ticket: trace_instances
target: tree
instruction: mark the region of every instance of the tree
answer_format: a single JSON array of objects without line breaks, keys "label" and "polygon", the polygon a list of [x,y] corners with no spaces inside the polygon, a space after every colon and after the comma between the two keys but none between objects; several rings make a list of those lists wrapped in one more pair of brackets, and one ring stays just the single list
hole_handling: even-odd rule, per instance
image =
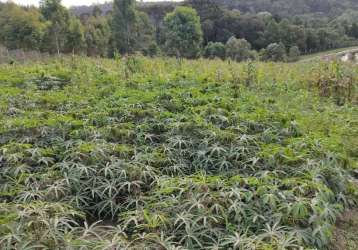
[{"label": "tree", "polygon": [[294,46],[289,49],[288,57],[288,61],[293,62],[294,62],[298,61],[301,53],[298,47],[296,46]]},{"label": "tree", "polygon": [[285,46],[281,43],[273,43],[269,45],[268,46],[265,50],[264,49],[261,53],[261,56],[262,60],[267,61],[276,61],[274,62],[281,61],[285,61],[286,59],[286,50]]},{"label": "tree", "polygon": [[243,14],[245,15],[240,15],[239,19],[239,23],[237,27],[233,26],[233,30],[237,30],[235,33],[236,37],[239,37],[244,38],[257,50],[260,46],[260,39],[262,39],[262,34],[264,33],[265,27],[265,22],[255,14]]},{"label": "tree", "polygon": [[143,51],[144,55],[152,57],[157,56],[159,53],[160,55],[160,50],[158,46],[155,42],[151,42],[153,43],[149,44],[148,48],[147,48]]},{"label": "tree", "polygon": [[130,53],[134,52],[135,44],[136,43],[135,36],[136,24],[137,20],[135,6],[135,0],[114,0],[113,5],[113,11],[112,30],[115,47],[120,54]]},{"label": "tree", "polygon": [[273,18],[267,25],[265,31],[263,35],[263,41],[264,39],[263,46],[265,47],[272,43],[276,43],[280,41],[280,33],[279,26],[275,20]]},{"label": "tree", "polygon": [[92,16],[97,17],[101,16],[103,13],[103,12],[99,6],[97,5],[95,6],[94,7],[92,11]]},{"label": "tree", "polygon": [[73,54],[77,53],[81,53],[85,48],[84,28],[80,21],[76,18],[72,18],[71,17],[70,22],[66,36],[66,52],[72,52]]},{"label": "tree", "polygon": [[289,20],[285,19],[284,20],[280,22],[279,26],[280,40],[274,42],[281,42],[288,48],[295,46],[296,46],[300,47],[298,48],[304,51],[306,48],[306,34],[303,27],[302,26],[292,25]]},{"label": "tree", "polygon": [[213,59],[214,58],[218,58],[225,59],[226,53],[225,45],[223,43],[217,42],[209,42],[207,46],[205,47],[204,51],[204,55],[205,57]]},{"label": "tree", "polygon": [[238,39],[234,37],[232,37],[227,41],[226,46],[226,55],[233,60],[239,61],[243,61],[251,59],[255,59],[252,51],[251,50],[251,44],[244,39]]},{"label": "tree", "polygon": [[355,38],[358,39],[358,25],[357,23],[353,23],[349,30],[349,34],[350,36]]},{"label": "tree", "polygon": [[30,8],[26,9],[16,5],[12,3],[7,3],[2,6],[0,13],[0,42],[8,48],[11,49],[23,49],[40,50],[42,41],[46,28],[46,23],[41,22],[41,15],[38,10],[34,8]]},{"label": "tree", "polygon": [[216,23],[216,40],[214,41],[222,42],[224,43],[228,41],[229,38],[233,36],[236,37],[240,36],[239,32],[246,32],[244,31],[240,31],[242,22],[241,15],[242,14],[238,11],[224,10],[222,14],[215,23]]},{"label": "tree", "polygon": [[319,46],[320,50],[323,50],[335,48],[342,46],[344,46],[342,43],[342,36],[339,34],[334,30],[330,28],[319,28],[317,32],[319,42]]},{"label": "tree", "polygon": [[310,29],[306,29],[306,52],[311,52],[309,53],[319,50],[319,38],[317,32],[316,33],[315,29],[309,28]]},{"label": "tree", "polygon": [[155,45],[155,29],[148,16],[145,12],[137,11],[136,14],[137,18],[135,35],[135,43],[134,47],[136,51],[140,51],[144,53],[149,47],[149,46],[153,46],[154,43]]},{"label": "tree", "polygon": [[44,46],[47,51],[53,52],[55,51],[59,54],[64,49],[66,41],[66,34],[68,30],[70,18],[70,15],[67,9],[61,5],[61,0],[40,0],[40,9],[43,16],[49,23],[45,41]]},{"label": "tree", "polygon": [[[211,0],[187,0],[186,3],[190,6],[195,9],[200,17],[201,25],[203,33],[203,36],[205,44],[211,41],[214,42],[226,42],[229,37],[233,35],[232,33],[226,37],[221,34],[224,29],[223,25],[224,23],[220,21],[226,16],[227,12],[232,12],[228,10],[225,10],[221,3]],[[228,33],[225,30],[224,33]]]},{"label": "tree", "polygon": [[92,16],[85,22],[84,33],[85,41],[87,49],[87,56],[101,56],[103,57],[108,55],[110,36],[111,38],[111,32],[107,17],[103,16]]},{"label": "tree", "polygon": [[202,38],[203,34],[201,28],[200,19],[195,10],[189,7],[177,7],[174,11],[166,15],[164,22],[165,26],[165,35],[166,39],[165,46],[167,51],[169,55],[175,55],[181,57],[196,58],[199,54],[202,43]]}]

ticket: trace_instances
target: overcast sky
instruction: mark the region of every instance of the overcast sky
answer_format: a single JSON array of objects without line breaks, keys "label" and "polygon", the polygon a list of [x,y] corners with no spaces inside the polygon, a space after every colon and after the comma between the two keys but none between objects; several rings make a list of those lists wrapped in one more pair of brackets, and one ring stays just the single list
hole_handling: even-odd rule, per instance
[{"label": "overcast sky", "polygon": [[[87,5],[99,3],[109,2],[109,0],[62,0],[63,5],[67,6],[67,7],[71,6],[82,5]],[[39,1],[40,0],[12,0],[13,2],[25,5],[38,5]],[[143,0],[148,2],[153,1],[161,1],[159,0]],[[0,2],[5,2],[8,0],[0,0]],[[177,1],[179,0],[175,0]]]}]

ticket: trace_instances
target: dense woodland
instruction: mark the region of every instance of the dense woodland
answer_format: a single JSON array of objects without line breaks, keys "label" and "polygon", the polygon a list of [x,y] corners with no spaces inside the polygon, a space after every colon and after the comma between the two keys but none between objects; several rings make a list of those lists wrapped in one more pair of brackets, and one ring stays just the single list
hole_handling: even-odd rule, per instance
[{"label": "dense woodland", "polygon": [[[237,60],[258,59],[280,61],[297,59],[298,55],[322,51],[334,48],[356,45],[358,37],[358,10],[356,1],[307,1],[274,1],[264,0],[244,1],[190,0],[179,3],[162,2],[158,3],[137,3],[133,0],[118,0],[104,5],[67,9],[61,5],[61,0],[42,0],[39,8],[18,6],[12,3],[0,3],[0,43],[10,49],[20,49],[36,50],[53,53],[72,53],[92,56],[113,57],[119,54],[141,53],[145,55],[167,55],[193,58],[201,56],[209,57],[230,58]],[[171,21],[167,19],[176,11]]]}]

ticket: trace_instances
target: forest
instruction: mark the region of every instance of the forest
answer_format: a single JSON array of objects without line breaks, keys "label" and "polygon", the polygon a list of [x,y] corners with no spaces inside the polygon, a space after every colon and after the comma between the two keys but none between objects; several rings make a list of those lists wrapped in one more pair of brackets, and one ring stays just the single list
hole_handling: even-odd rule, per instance
[{"label": "forest", "polygon": [[[166,2],[152,3],[137,3],[133,0],[117,0],[112,3],[87,7],[75,7],[68,9],[62,6],[60,0],[42,0],[39,8],[18,6],[12,3],[0,3],[0,43],[10,49],[36,50],[53,54],[66,53],[114,58],[116,54],[128,54],[139,53],[149,56],[164,55],[191,58],[205,57],[210,58],[217,57],[223,59],[228,58],[240,61],[252,59],[279,61],[294,61],[301,55],[343,47],[349,47],[358,44],[358,10],[356,1],[307,1],[276,1],[266,0],[244,1],[190,0],[177,3]],[[177,41],[172,41],[173,31],[166,17],[172,13],[176,7],[187,8],[182,15],[186,16],[182,21],[187,30],[175,30]],[[190,33],[185,54],[177,49],[179,41],[183,41],[183,34]],[[117,37],[123,35],[128,36],[121,39]],[[123,44],[123,40],[127,41],[127,45]]]}]

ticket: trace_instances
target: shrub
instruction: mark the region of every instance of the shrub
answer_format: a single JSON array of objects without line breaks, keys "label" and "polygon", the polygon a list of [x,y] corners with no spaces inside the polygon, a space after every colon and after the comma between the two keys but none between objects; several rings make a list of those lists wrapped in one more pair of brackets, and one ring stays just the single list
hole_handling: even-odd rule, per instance
[{"label": "shrub", "polygon": [[151,43],[148,47],[148,48],[143,51],[144,55],[147,56],[153,57],[158,55],[159,53],[160,55],[160,49],[156,43],[155,42]]},{"label": "shrub", "polygon": [[247,41],[244,39],[238,39],[234,37],[232,37],[227,41],[226,46],[226,56],[236,61],[245,61],[251,59],[255,59],[254,54],[251,50],[251,44]]},{"label": "shrub", "polygon": [[294,46],[290,48],[288,54],[288,61],[290,62],[294,62],[298,61],[301,53],[298,47],[296,46]]},{"label": "shrub", "polygon": [[276,62],[281,61],[285,61],[287,57],[286,52],[285,46],[281,43],[273,43],[269,45],[267,45],[269,46],[265,49],[261,51],[261,59],[264,61],[274,61]]},{"label": "shrub", "polygon": [[205,47],[204,52],[204,57],[212,59],[216,58],[225,59],[226,51],[226,49],[224,44],[219,42],[209,42],[207,46]]}]

